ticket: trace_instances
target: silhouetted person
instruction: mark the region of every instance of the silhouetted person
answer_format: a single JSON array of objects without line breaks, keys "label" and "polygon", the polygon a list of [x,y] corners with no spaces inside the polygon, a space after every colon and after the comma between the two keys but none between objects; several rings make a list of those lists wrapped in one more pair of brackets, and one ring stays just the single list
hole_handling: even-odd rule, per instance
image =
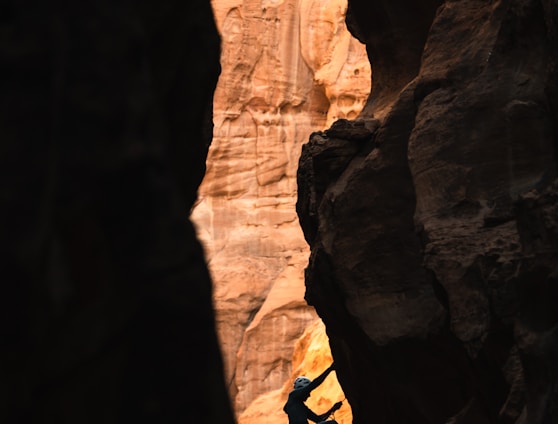
[{"label": "silhouetted person", "polygon": [[312,381],[308,378],[304,376],[297,377],[294,382],[294,388],[290,393],[287,401],[283,409],[288,416],[289,420],[289,424],[308,424],[308,420],[318,423],[336,423],[335,420],[323,421],[342,406],[342,402],[335,403],[328,411],[323,414],[319,415],[314,412],[304,403],[314,389],[320,385],[334,368],[334,363],[320,375]]}]

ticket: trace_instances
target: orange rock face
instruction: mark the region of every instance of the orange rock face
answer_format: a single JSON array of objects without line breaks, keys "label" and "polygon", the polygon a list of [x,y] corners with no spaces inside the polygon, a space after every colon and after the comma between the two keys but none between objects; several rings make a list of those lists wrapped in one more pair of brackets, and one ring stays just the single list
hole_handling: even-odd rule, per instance
[{"label": "orange rock face", "polygon": [[[288,422],[282,408],[292,387],[292,383],[296,377],[303,375],[313,379],[329,366],[333,360],[329,347],[329,342],[322,321],[318,319],[307,328],[304,333],[295,344],[292,362],[292,371],[290,376],[281,388],[258,397],[239,417],[239,424],[273,424]],[[306,403],[312,410],[319,414],[329,409],[336,401],[343,401],[342,407],[334,413],[335,420],[342,424],[352,423],[352,416],[350,407],[336,378],[336,374],[332,372],[317,389],[313,391]]]},{"label": "orange rock face", "polygon": [[[296,174],[301,147],[311,132],[323,130],[338,118],[355,118],[363,108],[370,90],[371,72],[364,46],[350,35],[345,25],[346,0],[327,1],[323,0],[213,0],[216,21],[222,37],[221,75],[214,99],[214,135],[207,162],[207,170],[192,216],[205,249],[214,282],[214,301],[229,390],[238,416],[258,416],[258,405],[265,404],[262,415],[271,416],[277,411],[281,423],[287,419],[281,409],[287,392],[280,389],[289,386],[296,364],[292,363],[295,345],[306,329],[318,319],[314,309],[304,301],[304,271],[309,253],[296,214]],[[318,362],[306,372],[317,374],[328,365]],[[243,423],[253,422],[248,418],[242,418]]]}]

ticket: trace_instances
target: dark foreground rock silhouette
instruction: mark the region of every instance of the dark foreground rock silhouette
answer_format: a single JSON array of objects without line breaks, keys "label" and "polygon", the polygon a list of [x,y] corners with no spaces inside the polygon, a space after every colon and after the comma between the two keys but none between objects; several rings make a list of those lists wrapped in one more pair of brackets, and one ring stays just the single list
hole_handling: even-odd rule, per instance
[{"label": "dark foreground rock silhouette", "polygon": [[219,42],[208,0],[160,1],[69,2],[7,1],[0,6],[0,76],[1,209],[2,222],[0,286],[0,423],[233,423],[233,417],[223,381],[221,358],[214,330],[210,282],[203,254],[187,216],[203,175],[207,148],[211,138],[211,101],[219,70]]},{"label": "dark foreground rock silhouette", "polygon": [[306,300],[315,307],[326,325],[341,384],[351,405],[355,424],[410,423],[558,423],[558,182],[556,178],[558,137],[557,2],[521,1],[381,1],[349,0],[348,22],[354,34],[366,43],[373,70],[373,88],[367,106],[357,122],[339,121],[329,131],[313,134],[303,149],[299,170],[298,214],[312,252],[306,272]]}]

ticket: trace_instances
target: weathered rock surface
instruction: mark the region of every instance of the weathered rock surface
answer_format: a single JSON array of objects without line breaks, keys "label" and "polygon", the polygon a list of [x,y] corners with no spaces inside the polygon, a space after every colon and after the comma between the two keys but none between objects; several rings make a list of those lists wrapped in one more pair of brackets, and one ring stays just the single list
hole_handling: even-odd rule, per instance
[{"label": "weathered rock surface", "polygon": [[[199,197],[192,215],[207,254],[210,269],[215,283],[214,300],[227,380],[237,415],[259,396],[282,387],[291,376],[293,350],[296,341],[317,317],[314,310],[305,302],[303,276],[309,253],[296,213],[296,173],[301,146],[311,132],[325,128],[338,118],[355,118],[361,110],[370,92],[371,74],[365,47],[348,32],[344,21],[346,1],[304,0],[287,0],[276,2],[248,0],[213,0],[217,25],[222,35],[221,75],[214,97],[214,136],[207,160],[207,172],[199,191]],[[281,403],[277,407],[284,420]]]},{"label": "weathered rock surface", "polygon": [[298,174],[298,215],[312,252],[306,273],[306,297],[326,324],[342,387],[352,407],[354,423],[558,423],[558,233],[557,195],[558,99],[558,7],[555,2],[473,0],[416,2],[350,0],[348,21],[352,30],[367,46],[374,70],[374,89],[362,115],[353,123],[341,122],[333,132],[314,133],[303,147]]},{"label": "weathered rock surface", "polygon": [[207,147],[211,139],[211,101],[219,70],[219,38],[208,1],[121,1],[82,3],[81,2],[7,1],[0,6],[0,125],[2,185],[0,200],[2,224],[0,271],[0,423],[110,424],[115,423],[234,423],[234,419],[225,384],[213,313],[211,282],[201,246],[187,217],[204,173]]}]

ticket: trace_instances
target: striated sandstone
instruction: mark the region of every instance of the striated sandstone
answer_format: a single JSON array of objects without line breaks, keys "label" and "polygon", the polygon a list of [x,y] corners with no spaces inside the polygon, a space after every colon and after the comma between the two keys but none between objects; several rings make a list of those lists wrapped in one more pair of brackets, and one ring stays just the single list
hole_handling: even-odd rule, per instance
[{"label": "striated sandstone", "polygon": [[217,24],[222,37],[221,75],[214,97],[214,138],[209,150],[206,175],[198,192],[198,200],[192,212],[199,236],[203,243],[214,282],[214,300],[227,380],[237,413],[241,412],[259,395],[280,388],[291,375],[293,346],[309,324],[316,320],[315,310],[304,301],[303,271],[309,254],[296,214],[296,173],[301,145],[312,131],[324,129],[338,118],[354,118],[360,113],[370,91],[371,71],[364,46],[350,35],[344,21],[346,2],[318,0],[294,1],[214,0],[213,6]]}]

